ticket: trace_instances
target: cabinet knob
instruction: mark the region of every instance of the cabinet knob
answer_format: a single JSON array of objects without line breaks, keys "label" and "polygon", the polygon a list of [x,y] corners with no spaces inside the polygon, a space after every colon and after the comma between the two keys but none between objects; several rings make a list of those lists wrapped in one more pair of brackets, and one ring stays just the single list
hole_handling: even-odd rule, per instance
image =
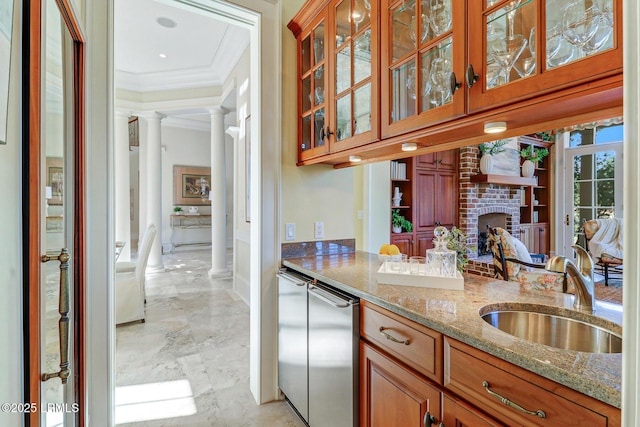
[{"label": "cabinet knob", "polygon": [[437,419],[432,415],[431,416],[430,412],[427,412],[424,417],[423,422],[424,427],[430,427],[436,423],[437,423]]},{"label": "cabinet knob", "polygon": [[330,128],[328,125],[326,128],[325,136],[327,140],[329,139],[330,135],[332,135],[335,133],[331,131],[330,132]]},{"label": "cabinet knob", "polygon": [[468,87],[471,88],[479,79],[479,75],[475,73],[473,66],[470,63],[467,68],[466,75],[466,82]]},{"label": "cabinet knob", "polygon": [[449,77],[451,94],[453,95],[456,91],[462,87],[462,83],[457,81],[456,76],[454,72],[451,72]]}]

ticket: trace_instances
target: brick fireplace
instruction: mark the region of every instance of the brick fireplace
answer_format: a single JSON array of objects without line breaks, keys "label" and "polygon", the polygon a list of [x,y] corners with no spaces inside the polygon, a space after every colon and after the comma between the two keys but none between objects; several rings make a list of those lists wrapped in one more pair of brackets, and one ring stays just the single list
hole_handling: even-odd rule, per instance
[{"label": "brick fireplace", "polygon": [[470,177],[479,172],[479,148],[474,146],[460,148],[459,189],[459,227],[468,237],[468,244],[475,249],[469,253],[469,263],[466,272],[493,277],[493,267],[491,255],[479,256],[477,249],[479,245],[479,226],[485,232],[487,224],[504,228],[516,237],[519,237],[520,213],[520,200],[518,187],[492,184],[481,184],[471,182]]}]

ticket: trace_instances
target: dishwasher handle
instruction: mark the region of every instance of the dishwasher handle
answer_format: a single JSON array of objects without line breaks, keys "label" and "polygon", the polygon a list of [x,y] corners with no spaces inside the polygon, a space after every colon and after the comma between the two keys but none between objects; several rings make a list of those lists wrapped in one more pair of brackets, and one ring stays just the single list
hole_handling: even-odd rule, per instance
[{"label": "dishwasher handle", "polygon": [[309,282],[303,278],[298,276],[292,275],[283,271],[278,271],[276,275],[280,278],[287,280],[300,287],[304,286]]},{"label": "dishwasher handle", "polygon": [[333,295],[327,292],[316,286],[310,284],[308,288],[308,294],[317,298],[337,308],[346,308],[350,307],[353,303],[353,301],[340,298]]}]

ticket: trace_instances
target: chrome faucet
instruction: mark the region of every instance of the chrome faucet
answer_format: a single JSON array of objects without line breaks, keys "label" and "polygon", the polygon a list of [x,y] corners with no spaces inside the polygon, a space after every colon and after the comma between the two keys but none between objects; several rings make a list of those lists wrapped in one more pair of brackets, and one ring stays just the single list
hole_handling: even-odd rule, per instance
[{"label": "chrome faucet", "polygon": [[575,289],[575,294],[574,309],[592,314],[595,310],[594,264],[589,254],[581,247],[577,245],[571,246],[576,252],[577,259],[576,263],[565,257],[561,256],[555,256],[550,258],[545,265],[545,269],[554,272],[566,273],[572,278]]}]

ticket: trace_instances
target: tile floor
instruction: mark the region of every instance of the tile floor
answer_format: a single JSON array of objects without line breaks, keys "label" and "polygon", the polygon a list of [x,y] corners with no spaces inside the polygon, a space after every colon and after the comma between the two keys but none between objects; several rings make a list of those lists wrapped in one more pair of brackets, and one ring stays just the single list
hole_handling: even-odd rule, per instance
[{"label": "tile floor", "polygon": [[302,427],[303,424],[285,403],[280,401],[258,406],[249,391],[249,308],[232,289],[232,278],[209,279],[207,273],[210,266],[210,249],[203,249],[164,255],[165,272],[147,275],[146,323],[135,323],[118,326],[116,330],[116,421],[119,426],[145,427],[174,426],[202,427],[207,426],[226,427],[247,426]]}]

